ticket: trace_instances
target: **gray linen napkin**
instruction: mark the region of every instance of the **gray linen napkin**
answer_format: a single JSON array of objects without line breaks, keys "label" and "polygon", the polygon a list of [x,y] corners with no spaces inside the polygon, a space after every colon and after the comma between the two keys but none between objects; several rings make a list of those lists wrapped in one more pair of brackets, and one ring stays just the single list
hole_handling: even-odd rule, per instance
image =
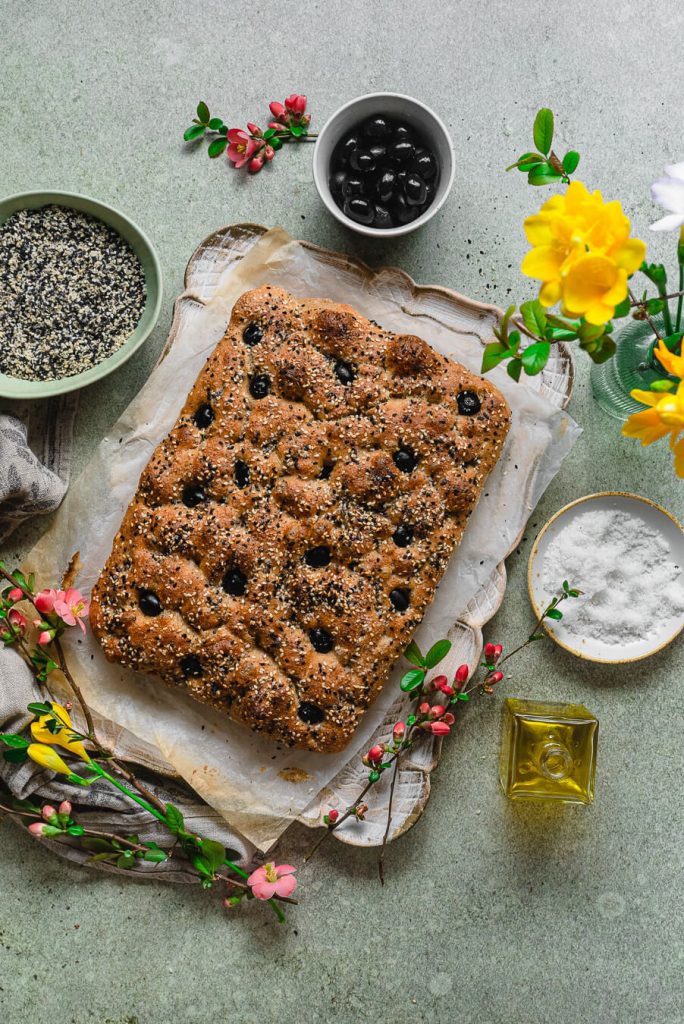
[{"label": "gray linen napkin", "polygon": [[64,395],[39,403],[8,404],[8,412],[0,412],[0,541],[4,540],[21,522],[37,514],[45,514],[55,511],[61,502],[68,484],[71,460],[73,420],[77,406],[76,395]]},{"label": "gray linen napkin", "polygon": [[[154,817],[104,781],[85,788],[75,785],[30,761],[18,765],[7,762],[0,753],[0,803],[9,804],[2,789],[8,789],[16,799],[32,798],[36,803],[55,803],[68,798],[74,806],[73,816],[86,828],[122,835],[136,834],[144,841],[154,841],[164,848],[172,846],[173,837]],[[140,771],[134,766],[130,766],[150,790],[165,803],[170,801],[182,812],[189,830],[220,842],[232,852],[227,856],[245,869],[255,858],[256,849],[231,829],[222,818],[189,790],[171,780]],[[32,718],[26,709],[29,702],[45,700],[28,667],[14,649],[0,649],[0,733],[17,732]],[[107,862],[95,862],[91,866],[119,873],[176,882],[199,882],[198,877],[182,857],[157,864],[138,862],[132,871],[117,868]],[[75,863],[85,864],[92,855],[63,839],[38,839],[49,848]],[[26,823],[31,820],[12,815],[16,821]]]}]

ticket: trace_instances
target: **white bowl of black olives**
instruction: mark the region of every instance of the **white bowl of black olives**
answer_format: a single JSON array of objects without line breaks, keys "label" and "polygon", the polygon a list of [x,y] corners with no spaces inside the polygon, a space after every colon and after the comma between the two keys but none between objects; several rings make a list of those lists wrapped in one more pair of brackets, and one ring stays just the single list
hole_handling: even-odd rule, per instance
[{"label": "white bowl of black olives", "polygon": [[451,140],[441,119],[424,104],[410,97],[394,93],[374,93],[352,100],[331,116],[320,133],[314,150],[313,171],[316,187],[329,212],[339,221],[357,232],[374,237],[400,236],[416,230],[433,217],[445,202],[453,182],[454,162]]}]

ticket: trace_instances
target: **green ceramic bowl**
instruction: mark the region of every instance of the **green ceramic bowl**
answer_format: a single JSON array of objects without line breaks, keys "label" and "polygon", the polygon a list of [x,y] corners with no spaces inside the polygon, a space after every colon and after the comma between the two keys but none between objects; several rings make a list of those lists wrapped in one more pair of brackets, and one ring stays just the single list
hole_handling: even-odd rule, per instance
[{"label": "green ceramic bowl", "polygon": [[73,193],[52,191],[35,191],[13,195],[0,201],[0,225],[21,209],[34,209],[51,204],[72,208],[97,218],[114,228],[130,245],[142,265],[146,284],[146,302],[138,325],[130,336],[117,351],[88,370],[72,376],[48,381],[31,381],[0,374],[0,397],[16,399],[39,399],[79,389],[100,380],[124,364],[151,334],[159,315],[162,296],[161,267],[156,253],[147,237],[139,227],[115,209],[89,197]]}]

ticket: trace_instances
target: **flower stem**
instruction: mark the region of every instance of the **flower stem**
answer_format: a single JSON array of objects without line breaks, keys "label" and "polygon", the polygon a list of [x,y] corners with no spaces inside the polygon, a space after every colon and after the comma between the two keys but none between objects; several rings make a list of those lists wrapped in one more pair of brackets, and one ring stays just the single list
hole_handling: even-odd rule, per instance
[{"label": "flower stem", "polygon": [[676,331],[679,332],[682,324],[682,316],[684,300],[684,262],[680,262],[679,267],[679,294],[676,317]]},{"label": "flower stem", "polygon": [[[652,329],[655,337],[658,340],[662,340],[662,336],[659,332],[654,320],[646,310],[645,305],[644,306],[644,315]],[[644,305],[638,301],[630,288],[629,295],[632,305]],[[664,309],[668,310],[667,304],[666,304]],[[668,317],[669,315],[669,309],[668,311]]]},{"label": "flower stem", "polygon": [[384,860],[389,834],[391,823],[393,799],[399,766],[399,757],[395,759],[390,789],[386,826],[382,842],[381,849],[378,861],[378,869],[380,882],[384,887]]}]

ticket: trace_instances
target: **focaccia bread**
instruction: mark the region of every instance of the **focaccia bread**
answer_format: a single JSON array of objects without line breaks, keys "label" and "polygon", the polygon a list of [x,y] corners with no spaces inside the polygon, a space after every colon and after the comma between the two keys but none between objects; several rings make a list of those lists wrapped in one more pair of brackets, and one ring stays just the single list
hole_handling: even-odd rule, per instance
[{"label": "focaccia bread", "polygon": [[328,753],[343,749],[420,622],[503,445],[511,418],[505,400],[493,385],[436,352],[418,337],[392,334],[342,304],[295,297],[269,286],[244,294],[235,305],[227,331],[202,370],[172,431],[158,446],[146,468],[92,596],[91,625],[108,658],[185,688],[188,693],[281,743]]}]

